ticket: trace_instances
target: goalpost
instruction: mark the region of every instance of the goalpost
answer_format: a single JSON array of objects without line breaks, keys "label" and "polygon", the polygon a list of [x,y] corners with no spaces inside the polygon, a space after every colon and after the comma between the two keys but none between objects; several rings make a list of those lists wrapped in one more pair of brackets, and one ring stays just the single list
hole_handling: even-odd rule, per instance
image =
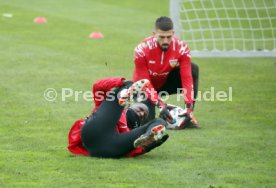
[{"label": "goalpost", "polygon": [[256,57],[260,56],[276,57],[276,0],[170,0],[170,16],[174,23],[175,35],[181,39],[186,41],[190,48],[193,56],[200,57]]}]

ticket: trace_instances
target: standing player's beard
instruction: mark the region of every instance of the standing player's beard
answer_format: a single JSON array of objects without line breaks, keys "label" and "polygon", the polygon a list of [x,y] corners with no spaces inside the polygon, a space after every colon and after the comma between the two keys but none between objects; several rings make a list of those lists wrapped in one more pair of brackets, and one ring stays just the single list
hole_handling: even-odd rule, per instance
[{"label": "standing player's beard", "polygon": [[[166,47],[162,46],[158,43],[158,45],[162,51],[167,51],[169,47],[169,44],[166,44]],[[163,43],[163,45],[164,45],[164,44]]]}]

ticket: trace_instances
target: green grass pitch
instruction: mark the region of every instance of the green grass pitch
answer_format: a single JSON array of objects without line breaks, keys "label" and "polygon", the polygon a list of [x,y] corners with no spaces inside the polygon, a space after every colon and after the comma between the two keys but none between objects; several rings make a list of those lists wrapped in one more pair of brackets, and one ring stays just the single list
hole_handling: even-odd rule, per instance
[{"label": "green grass pitch", "polygon": [[[276,187],[276,104],[275,94],[276,90],[276,60],[272,58],[212,58],[206,59],[192,58],[200,67],[200,91],[204,93],[214,87],[215,91],[227,91],[232,86],[232,101],[198,101],[195,111],[195,115],[202,126],[200,130],[169,131],[170,139],[161,147],[143,156],[136,158],[127,158],[116,160],[95,158],[71,155],[67,150],[67,135],[71,125],[75,120],[88,114],[93,106],[90,102],[86,102],[81,95],[77,95],[78,102],[72,96],[63,102],[60,95],[63,88],[71,88],[75,91],[90,91],[92,83],[98,79],[110,76],[120,76],[131,78],[133,67],[132,58],[134,46],[152,32],[155,19],[161,15],[168,15],[168,0],[141,1],[137,0],[78,0],[41,1],[29,0],[0,0],[0,94],[1,98],[0,139],[0,187],[146,187],[242,187]],[[54,102],[45,101],[43,94],[46,88],[55,88],[59,95]],[[105,39],[95,40],[87,38],[92,31],[100,31],[105,35]],[[37,16],[46,16],[48,24],[34,24],[33,19]],[[168,102],[182,105],[181,101],[177,102],[173,95]],[[4,17],[3,13],[11,13],[13,17]]]}]

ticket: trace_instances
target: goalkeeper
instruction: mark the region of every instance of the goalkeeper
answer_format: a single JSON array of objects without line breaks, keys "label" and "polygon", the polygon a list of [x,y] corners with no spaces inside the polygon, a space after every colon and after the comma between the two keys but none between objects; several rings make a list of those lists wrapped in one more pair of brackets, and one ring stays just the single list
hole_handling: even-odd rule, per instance
[{"label": "goalkeeper", "polygon": [[[160,118],[155,119],[141,126],[141,120],[148,115],[148,110],[145,104],[137,103],[133,104],[129,107],[131,100],[135,94],[144,90],[150,86],[149,80],[141,80],[134,83],[127,81],[123,78],[107,78],[97,81],[93,86],[93,94],[95,107],[91,115],[86,119],[81,119],[75,122],[71,128],[68,137],[69,144],[68,147],[69,151],[78,155],[90,155],[96,157],[118,158],[126,156],[131,157],[143,154],[150,151],[164,143],[167,139],[168,135],[164,134],[166,122]],[[151,98],[152,96],[149,97],[153,102],[158,101],[157,106],[163,108],[162,116],[169,121],[170,116],[165,107],[166,105],[158,98]]]},{"label": "goalkeeper", "polygon": [[[181,91],[183,94],[187,113],[184,115],[188,117],[189,121],[183,121],[181,127],[186,128],[199,128],[199,126],[192,112],[193,112],[196,96],[197,98],[198,85],[199,69],[197,65],[191,62],[191,56],[190,51],[186,43],[180,40],[174,36],[173,23],[169,17],[162,16],[157,19],[155,23],[155,30],[152,36],[148,37],[135,48],[134,56],[135,69],[133,75],[133,82],[142,79],[148,79],[151,83],[155,90],[159,93],[163,90],[169,94],[175,94]],[[148,120],[155,118],[155,108],[149,101],[145,101],[150,111]]]}]

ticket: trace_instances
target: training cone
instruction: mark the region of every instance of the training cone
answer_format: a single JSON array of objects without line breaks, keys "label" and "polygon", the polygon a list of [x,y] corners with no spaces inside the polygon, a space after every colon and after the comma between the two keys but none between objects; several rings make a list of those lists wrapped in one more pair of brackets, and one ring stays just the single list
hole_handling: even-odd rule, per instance
[{"label": "training cone", "polygon": [[98,39],[104,38],[104,35],[100,32],[92,32],[89,36],[89,38]]},{"label": "training cone", "polygon": [[37,17],[34,19],[34,23],[47,23],[47,19],[44,17]]}]

